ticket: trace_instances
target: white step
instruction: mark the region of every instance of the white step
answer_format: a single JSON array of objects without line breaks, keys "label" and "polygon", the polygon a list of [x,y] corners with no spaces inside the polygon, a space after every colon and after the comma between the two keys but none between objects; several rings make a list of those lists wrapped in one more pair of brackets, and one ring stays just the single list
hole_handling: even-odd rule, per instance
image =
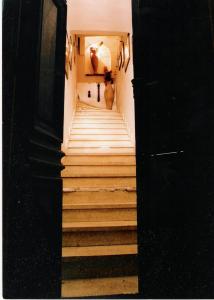
[{"label": "white step", "polygon": [[98,166],[107,165],[135,165],[135,156],[133,155],[85,155],[86,156],[80,155],[66,155],[62,160],[62,164],[65,165],[100,165]]},{"label": "white step", "polygon": [[121,115],[112,115],[102,114],[84,115],[82,114],[78,115],[76,114],[74,119],[77,120],[92,120],[90,119],[99,120],[123,120]]},{"label": "white step", "polygon": [[61,296],[67,298],[85,297],[92,296],[94,297],[99,296],[117,295],[124,294],[122,295],[129,294],[138,294],[138,276],[128,276],[126,277],[101,278],[91,279],[79,279],[64,281],[62,283],[62,292]]},{"label": "white step", "polygon": [[111,147],[109,148],[116,147],[121,147],[119,148],[126,147],[132,147],[132,143],[129,141],[105,141],[107,140],[101,141],[77,141],[73,140],[73,141],[70,140],[68,144],[68,148],[78,148],[85,147],[102,148]]},{"label": "white step", "polygon": [[110,192],[112,191],[84,192],[71,192],[64,190],[63,193],[63,209],[86,209],[115,208],[136,208],[136,192],[120,191]]},{"label": "white step", "polygon": [[63,258],[74,257],[78,257],[99,256],[103,256],[124,255],[129,255],[137,254],[137,245],[135,244],[131,244],[129,245],[114,245],[106,247],[107,246],[98,246],[78,247],[63,247],[62,250],[62,256]]},{"label": "white step", "polygon": [[70,132],[71,134],[86,135],[86,134],[93,135],[127,135],[128,133],[127,129],[119,129],[115,128],[111,129],[105,128],[88,128],[78,129],[72,128]]},{"label": "white step", "polygon": [[124,123],[122,122],[118,123],[97,123],[99,124],[93,123],[73,123],[72,128],[77,129],[75,128],[79,129],[83,128],[90,129],[88,128],[103,129],[126,129],[126,127]]},{"label": "white step", "polygon": [[73,177],[71,178],[80,177],[116,177],[114,176],[123,177],[127,177],[136,176],[136,170],[135,166],[123,166],[125,165],[119,166],[107,166],[109,165],[103,166],[91,166],[87,165],[89,166],[66,166],[64,170],[61,172],[61,176],[64,177]]},{"label": "white step", "polygon": [[106,115],[115,116],[121,116],[121,114],[120,113],[108,110],[109,111],[95,110],[91,111],[87,110],[82,110],[84,111],[77,111],[75,114],[75,116],[88,116],[99,115],[108,116]]},{"label": "white step", "polygon": [[66,155],[106,155],[128,155],[132,154],[133,156],[135,153],[135,148],[133,147],[125,147],[121,148],[121,147],[116,148],[102,147],[96,148],[88,147],[84,147],[86,148],[80,147],[82,148],[68,148],[66,151]]},{"label": "white step", "polygon": [[72,188],[72,189],[77,191],[81,190],[85,188],[94,188],[101,189],[105,190],[107,188],[111,188],[117,190],[128,190],[136,188],[136,178],[134,177],[110,177],[100,178],[94,177],[96,178],[63,178],[63,188]]},{"label": "white step", "polygon": [[101,134],[97,135],[91,134],[71,134],[69,138],[70,140],[75,141],[109,141],[113,141],[113,140],[117,141],[126,140],[124,141],[129,141],[130,139],[128,135],[129,134],[123,135],[116,134],[112,135],[105,135]]},{"label": "white step", "polygon": [[100,118],[101,119],[93,118],[94,119],[90,118],[74,118],[73,124],[124,124],[124,121],[121,119],[114,119],[106,118],[108,119]]},{"label": "white step", "polygon": [[79,231],[83,232],[90,231],[118,231],[123,230],[121,231],[132,230],[136,230],[137,226],[137,222],[135,220],[131,221],[130,220],[126,221],[97,221],[91,222],[93,221],[85,222],[63,222],[62,225],[62,231],[65,232],[70,232],[75,231],[73,232]]}]

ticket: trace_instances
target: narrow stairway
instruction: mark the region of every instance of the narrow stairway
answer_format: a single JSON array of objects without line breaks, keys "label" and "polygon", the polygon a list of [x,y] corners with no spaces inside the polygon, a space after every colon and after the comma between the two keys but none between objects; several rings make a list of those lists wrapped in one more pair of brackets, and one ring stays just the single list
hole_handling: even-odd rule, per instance
[{"label": "narrow stairway", "polygon": [[136,216],[136,196],[135,151],[134,147],[130,141],[125,123],[119,113],[106,110],[100,110],[89,108],[84,109],[80,107],[76,112],[72,128],[67,152],[63,160],[65,167],[62,173],[63,181],[63,238],[62,261],[62,297],[72,297],[103,296],[127,294],[136,294],[138,290],[137,265]]}]

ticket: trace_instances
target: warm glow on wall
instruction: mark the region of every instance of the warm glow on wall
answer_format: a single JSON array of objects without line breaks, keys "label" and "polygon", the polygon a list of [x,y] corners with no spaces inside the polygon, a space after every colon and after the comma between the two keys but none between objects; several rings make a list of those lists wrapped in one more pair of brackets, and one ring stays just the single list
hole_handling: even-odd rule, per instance
[{"label": "warm glow on wall", "polygon": [[[112,63],[111,52],[108,46],[103,42],[103,38],[102,36],[98,37],[96,36],[94,37],[85,37],[85,74],[103,74],[104,72],[104,67],[107,67],[109,71],[110,70],[112,69]],[[91,56],[96,56],[96,60],[97,60],[96,64],[98,64],[97,69],[96,71],[93,70],[93,66],[91,60]]]},{"label": "warm glow on wall", "polygon": [[128,57],[129,55],[129,50],[127,45],[125,48],[125,57]]}]

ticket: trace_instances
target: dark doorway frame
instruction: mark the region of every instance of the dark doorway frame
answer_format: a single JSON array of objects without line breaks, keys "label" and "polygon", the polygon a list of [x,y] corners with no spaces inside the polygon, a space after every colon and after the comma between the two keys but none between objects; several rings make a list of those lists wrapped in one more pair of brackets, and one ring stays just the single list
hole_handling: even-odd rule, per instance
[{"label": "dark doorway frame", "polygon": [[[60,171],[62,170],[61,159],[63,155],[61,151],[64,101],[64,76],[66,17],[67,7],[64,0],[5,0],[3,4],[3,297],[8,298],[60,298],[61,292],[61,213],[62,181],[60,177]],[[44,40],[49,40],[46,45]]]},{"label": "dark doorway frame", "polygon": [[213,185],[214,138],[212,133],[214,126],[214,59],[213,34],[214,8],[213,1],[182,1],[170,1],[166,0],[158,1],[132,0],[133,27],[134,71],[133,83],[135,103],[137,177],[138,209],[138,241],[139,251],[140,293],[145,298],[214,298],[214,289],[211,279],[214,275],[214,228],[213,205],[210,197],[214,194]]}]

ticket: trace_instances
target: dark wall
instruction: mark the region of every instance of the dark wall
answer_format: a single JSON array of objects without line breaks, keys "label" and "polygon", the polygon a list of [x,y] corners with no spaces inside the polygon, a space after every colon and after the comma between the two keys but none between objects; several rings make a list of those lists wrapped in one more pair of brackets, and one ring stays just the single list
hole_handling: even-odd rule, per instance
[{"label": "dark wall", "polygon": [[[60,177],[61,165],[60,160],[63,154],[60,150],[62,141],[64,86],[64,64],[65,42],[66,7],[65,2],[58,0],[41,0],[36,1],[23,0],[17,1],[5,0],[3,6],[3,295],[7,298],[55,298],[60,297],[61,291],[60,275],[61,267],[61,212],[62,182]],[[46,81],[46,87],[50,92],[48,96],[43,94],[42,84]]]},{"label": "dark wall", "polygon": [[214,275],[214,206],[212,201],[214,192],[214,138],[213,134],[214,122],[214,84],[213,11],[213,1],[192,0],[188,1],[176,0],[133,0],[133,32],[134,54],[134,78],[133,82],[135,98],[136,124],[137,167],[139,242],[139,249],[142,257],[140,261],[141,279],[140,284],[144,298],[213,298],[214,290],[212,279]]}]

